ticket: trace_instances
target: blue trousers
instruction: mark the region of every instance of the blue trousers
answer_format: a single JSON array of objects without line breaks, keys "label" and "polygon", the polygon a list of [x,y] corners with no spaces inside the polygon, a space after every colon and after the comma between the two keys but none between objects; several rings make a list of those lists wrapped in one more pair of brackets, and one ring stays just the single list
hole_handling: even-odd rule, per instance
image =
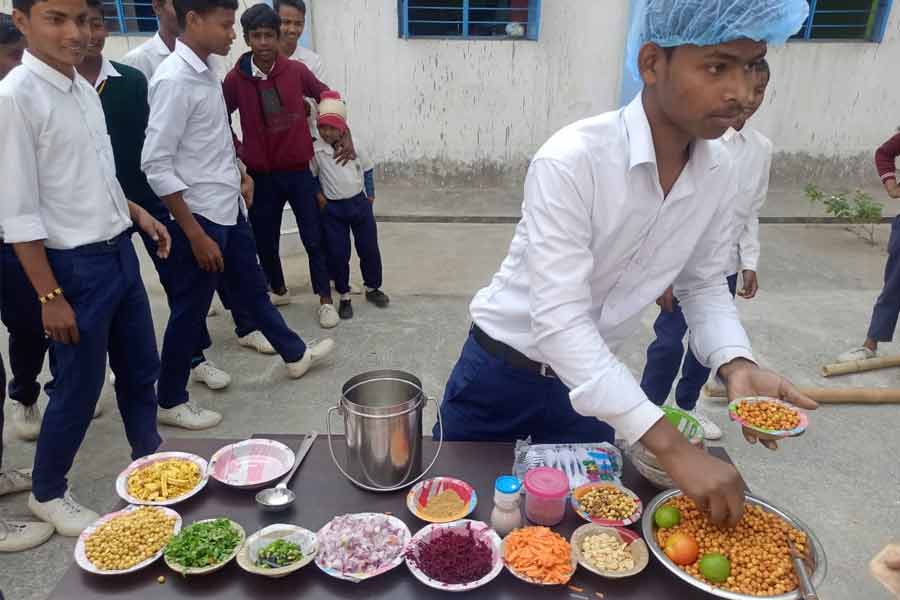
[{"label": "blue trousers", "polygon": [[[711,371],[697,360],[689,346],[686,351],[682,341],[688,329],[682,309],[676,302],[672,313],[661,311],[653,326],[657,337],[647,349],[647,359],[640,386],[652,402],[658,405],[664,405],[681,366],[682,375],[676,388],[676,404],[682,409],[688,411],[695,409],[702,389],[709,377]],[[737,273],[727,277],[728,286],[733,297],[736,293]]]},{"label": "blue trousers", "polygon": [[202,325],[215,292],[223,283],[233,295],[232,302],[248,312],[265,336],[286,362],[301,360],[306,350],[303,340],[287,326],[281,314],[269,300],[265,277],[257,259],[255,243],[251,229],[243,214],[239,214],[236,225],[225,226],[214,223],[199,215],[194,216],[208,236],[218,244],[224,258],[225,269],[223,273],[213,273],[202,270],[194,257],[190,244],[180,227],[172,227],[172,247],[169,259],[172,276],[169,289],[170,316],[165,333],[161,358],[162,364],[158,392],[160,406],[169,409],[188,401],[187,383],[190,371],[193,342],[200,337]]},{"label": "blue trousers", "polygon": [[249,214],[256,242],[260,263],[270,286],[274,291],[286,288],[279,251],[282,217],[285,204],[290,204],[295,217],[300,237],[308,257],[310,277],[314,293],[320,296],[330,296],[330,289],[327,257],[322,239],[323,233],[316,201],[314,180],[310,170],[290,172],[252,175],[255,183],[254,201]]},{"label": "blue trousers", "polygon": [[888,246],[888,259],[886,264],[883,289],[874,307],[867,337],[879,342],[892,342],[900,311],[900,215],[893,220]]},{"label": "blue trousers", "polygon": [[[558,379],[544,376],[511,366],[502,359],[487,353],[470,334],[447,383],[441,408],[444,430],[444,439],[448,441],[501,441],[510,442],[531,436],[533,443],[614,442],[614,428],[594,418],[580,415],[572,408],[568,388]],[[440,436],[437,423],[432,431],[435,437]]]},{"label": "blue trousers", "polygon": [[351,246],[350,232],[352,232],[365,287],[378,290],[382,285],[382,262],[377,237],[377,227],[372,206],[365,194],[362,193],[352,198],[328,202],[322,212],[324,230],[329,257],[329,270],[334,278],[336,290],[342,294],[349,293]]},{"label": "blue trousers", "polygon": [[9,333],[9,353],[11,377],[9,384],[9,397],[27,406],[33,405],[39,397],[41,387],[37,380],[50,344],[44,334],[40,305],[34,290],[19,261],[11,244],[1,244],[0,249],[0,316]]},{"label": "blue trousers", "polygon": [[154,386],[159,373],[159,360],[149,302],[141,277],[138,260],[129,236],[123,233],[114,241],[68,250],[47,250],[48,259],[55,276],[75,313],[80,337],[79,343],[71,345],[51,342],[55,360],[51,367],[55,382],[49,398],[36,448],[33,478],[33,493],[37,500],[43,502],[63,496],[67,486],[66,477],[90,423],[105,380],[107,355],[116,378],[115,388],[118,406],[132,451],[132,459],[153,453],[161,443],[156,424],[157,402]]}]

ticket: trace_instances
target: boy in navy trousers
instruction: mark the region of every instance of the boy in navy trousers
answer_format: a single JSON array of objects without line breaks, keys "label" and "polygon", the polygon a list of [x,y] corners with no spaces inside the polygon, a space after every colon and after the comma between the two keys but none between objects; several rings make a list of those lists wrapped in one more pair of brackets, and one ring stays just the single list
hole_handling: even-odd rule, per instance
[{"label": "boy in navy trousers", "polygon": [[[738,173],[736,194],[732,200],[736,228],[725,275],[732,298],[736,295],[738,274],[740,270],[743,286],[738,295],[747,300],[754,298],[758,290],[757,269],[760,254],[759,229],[759,213],[767,197],[772,155],[772,142],[746,123],[762,104],[770,77],[768,62],[764,60],[756,66],[753,93],[743,115],[721,140],[731,155]],[[642,376],[641,387],[651,401],[658,405],[664,405],[681,366],[682,376],[675,389],[675,399],[678,407],[691,413],[701,424],[706,439],[713,440],[722,438],[722,430],[697,407],[700,393],[710,374],[710,370],[699,362],[689,346],[686,352],[682,341],[688,328],[682,308],[669,291],[659,302],[662,309],[653,327],[657,337],[647,349],[647,362]]]},{"label": "boy in navy trousers", "polygon": [[171,312],[163,343],[161,372],[158,390],[161,415],[181,421],[186,427],[207,417],[189,401],[186,385],[191,365],[191,340],[196,340],[214,292],[224,279],[237,296],[235,303],[248,312],[286,363],[289,377],[299,378],[333,350],[334,342],[328,339],[308,347],[289,327],[269,299],[265,277],[258,262],[254,238],[246,217],[246,204],[252,204],[252,182],[238,163],[221,85],[208,66],[210,54],[226,55],[235,37],[234,23],[237,0],[175,0],[176,13],[183,31],[172,54],[160,65],[149,87],[150,115],[141,163],[153,191],[162,199],[179,226],[172,228],[172,281],[168,291]]},{"label": "boy in navy trousers", "polygon": [[349,265],[351,254],[350,234],[352,230],[364,282],[366,299],[380,308],[388,307],[389,298],[380,288],[382,284],[382,264],[377,238],[377,228],[373,210],[375,195],[372,163],[364,153],[358,150],[357,159],[341,165],[335,146],[347,132],[346,107],[338,92],[329,91],[322,94],[318,118],[319,138],[314,143],[315,155],[311,166],[320,188],[316,195],[323,218],[323,224],[329,257],[329,268],[335,279],[335,288],[341,296],[339,314],[343,320],[354,317],[350,298]]},{"label": "boy in navy trousers", "polygon": [[0,153],[6,158],[0,165],[0,179],[9,183],[7,194],[0,206],[0,221],[7,243],[12,244],[40,303],[44,333],[51,339],[54,382],[37,443],[29,508],[39,518],[52,524],[61,535],[76,536],[99,516],[77,502],[68,489],[66,477],[87,430],[104,382],[107,353],[117,378],[116,397],[134,459],[154,452],[161,442],[156,425],[156,395],[154,387],[160,369],[149,302],[129,233],[134,225],[158,241],[160,257],[167,256],[171,243],[166,228],[136,204],[127,201],[115,176],[115,164],[100,101],[94,89],[74,70],[83,58],[90,37],[85,0],[15,0],[13,19],[29,42],[21,65],[0,83]]}]

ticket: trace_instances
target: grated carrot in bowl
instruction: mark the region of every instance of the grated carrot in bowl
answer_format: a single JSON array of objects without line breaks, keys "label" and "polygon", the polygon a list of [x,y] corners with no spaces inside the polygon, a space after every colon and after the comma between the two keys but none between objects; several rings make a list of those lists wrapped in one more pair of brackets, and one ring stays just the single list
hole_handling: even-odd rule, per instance
[{"label": "grated carrot in bowl", "polygon": [[574,572],[571,546],[563,537],[546,527],[528,527],[512,531],[504,540],[504,559],[508,567],[518,574],[544,584],[567,584]]}]

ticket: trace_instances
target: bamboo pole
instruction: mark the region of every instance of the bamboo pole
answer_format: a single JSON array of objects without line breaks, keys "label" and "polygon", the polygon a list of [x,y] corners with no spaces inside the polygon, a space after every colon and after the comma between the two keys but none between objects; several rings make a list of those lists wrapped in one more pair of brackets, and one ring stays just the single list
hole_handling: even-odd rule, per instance
[{"label": "bamboo pole", "polygon": [[[892,388],[816,388],[806,387],[798,389],[803,393],[821,404],[900,404],[900,389]],[[724,387],[707,384],[704,389],[706,396],[713,398],[728,398]]]},{"label": "bamboo pole", "polygon": [[893,356],[881,357],[825,365],[822,369],[823,376],[827,377],[851,374],[880,369],[895,367],[900,367],[900,355]]}]

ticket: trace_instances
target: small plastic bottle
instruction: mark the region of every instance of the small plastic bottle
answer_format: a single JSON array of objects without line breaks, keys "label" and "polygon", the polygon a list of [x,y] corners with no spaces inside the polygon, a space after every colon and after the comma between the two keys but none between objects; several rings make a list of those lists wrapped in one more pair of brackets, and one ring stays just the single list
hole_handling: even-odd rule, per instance
[{"label": "small plastic bottle", "polygon": [[515,476],[500,476],[495,482],[494,507],[491,516],[491,527],[503,538],[512,531],[522,526],[522,518],[520,506],[520,496],[521,484]]}]

